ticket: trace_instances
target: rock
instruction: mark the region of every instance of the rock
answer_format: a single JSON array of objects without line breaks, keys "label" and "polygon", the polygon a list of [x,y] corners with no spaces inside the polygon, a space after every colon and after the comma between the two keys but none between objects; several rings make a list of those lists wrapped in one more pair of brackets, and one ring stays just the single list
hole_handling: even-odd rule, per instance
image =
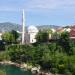
[{"label": "rock", "polygon": [[21,65],[25,68],[27,68],[27,64],[26,65],[25,63]]},{"label": "rock", "polygon": [[32,73],[39,73],[39,69],[36,67],[34,67],[31,69]]},{"label": "rock", "polygon": [[28,70],[31,70],[32,68],[32,64],[31,66],[27,66]]}]

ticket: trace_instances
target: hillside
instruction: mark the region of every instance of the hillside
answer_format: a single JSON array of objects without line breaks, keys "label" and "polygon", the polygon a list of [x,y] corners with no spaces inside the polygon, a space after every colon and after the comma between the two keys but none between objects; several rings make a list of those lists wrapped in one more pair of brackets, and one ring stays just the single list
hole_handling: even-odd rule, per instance
[{"label": "hillside", "polygon": [[[22,29],[21,25],[15,23],[5,22],[4,23],[0,23],[0,32],[4,32],[13,30],[20,31],[21,31],[21,27]],[[61,26],[51,25],[41,25],[36,27],[39,29],[44,29],[55,28],[59,28]]]},{"label": "hillside", "polygon": [[21,25],[13,23],[7,22],[3,22],[5,23],[0,23],[0,32],[4,32],[14,30],[19,30],[20,32],[21,28]]},{"label": "hillside", "polygon": [[42,26],[38,26],[37,25],[38,29],[44,30],[42,29],[47,29],[54,28],[55,29],[60,28],[60,26],[54,25],[40,25]]}]

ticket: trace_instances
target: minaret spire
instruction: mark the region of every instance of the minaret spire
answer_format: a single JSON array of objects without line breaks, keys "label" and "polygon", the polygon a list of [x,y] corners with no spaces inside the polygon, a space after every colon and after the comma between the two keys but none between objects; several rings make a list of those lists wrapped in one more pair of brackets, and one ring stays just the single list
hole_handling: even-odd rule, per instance
[{"label": "minaret spire", "polygon": [[25,18],[23,17],[25,17],[24,13],[24,9],[23,8],[22,15],[22,44],[26,43],[25,42],[24,37],[25,39]]}]

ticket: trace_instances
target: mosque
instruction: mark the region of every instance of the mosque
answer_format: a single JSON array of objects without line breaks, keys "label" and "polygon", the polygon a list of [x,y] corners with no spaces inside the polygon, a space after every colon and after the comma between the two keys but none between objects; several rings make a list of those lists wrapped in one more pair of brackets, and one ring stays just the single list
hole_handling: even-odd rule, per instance
[{"label": "mosque", "polygon": [[22,44],[24,44],[35,43],[36,41],[36,37],[35,39],[37,32],[38,34],[39,29],[38,31],[37,27],[33,26],[29,26],[26,30],[25,27],[25,20],[24,16],[25,18],[24,14],[24,10],[23,9],[22,18]]},{"label": "mosque", "polygon": [[34,26],[30,26],[27,28],[27,32],[25,33],[24,40],[24,44],[35,43],[36,41],[36,37],[35,39],[37,32],[38,34],[38,29]]},{"label": "mosque", "polygon": [[[26,28],[25,21],[24,11],[23,9],[22,16],[22,31],[20,32],[21,31],[16,31],[22,35],[19,37],[19,39],[21,44],[26,44],[35,43],[36,41],[36,37],[35,39],[37,32],[38,34],[39,29],[38,31],[37,27],[33,26],[34,25],[27,27],[29,28]],[[2,36],[1,38],[2,34],[1,32],[0,35],[0,40],[2,40]]]}]

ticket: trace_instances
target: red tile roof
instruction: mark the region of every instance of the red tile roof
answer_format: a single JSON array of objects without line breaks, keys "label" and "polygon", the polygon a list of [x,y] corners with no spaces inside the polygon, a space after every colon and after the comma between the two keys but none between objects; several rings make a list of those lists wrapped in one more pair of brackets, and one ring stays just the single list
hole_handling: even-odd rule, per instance
[{"label": "red tile roof", "polygon": [[72,37],[75,37],[75,30],[71,30],[69,34],[71,38]]},{"label": "red tile roof", "polygon": [[64,28],[60,28],[55,31],[62,33],[63,31],[64,33]]},{"label": "red tile roof", "polygon": [[71,30],[75,30],[75,26],[71,26],[69,27]]}]

